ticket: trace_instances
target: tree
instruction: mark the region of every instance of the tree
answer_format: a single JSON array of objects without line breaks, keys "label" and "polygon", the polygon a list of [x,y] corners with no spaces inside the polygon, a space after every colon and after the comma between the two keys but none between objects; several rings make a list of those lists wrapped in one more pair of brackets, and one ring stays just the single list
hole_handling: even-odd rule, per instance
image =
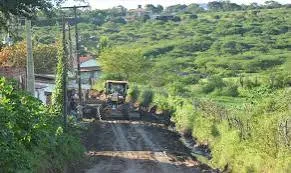
[{"label": "tree", "polygon": [[154,10],[156,7],[152,4],[148,4],[145,6],[145,10],[148,11],[154,12]]},{"label": "tree", "polygon": [[240,10],[243,8],[241,6],[235,3],[231,3],[228,1],[224,1],[223,4],[223,10],[226,11],[231,11]]},{"label": "tree", "polygon": [[92,23],[96,25],[101,25],[105,23],[108,19],[110,14],[109,13],[107,10],[91,10],[93,11],[89,11],[88,14],[89,17]]},{"label": "tree", "polygon": [[56,44],[48,45],[39,44],[33,48],[33,52],[35,68],[35,72],[39,74],[55,74],[56,70],[57,62],[57,46]]},{"label": "tree", "polygon": [[200,8],[199,4],[197,4],[193,3],[193,4],[188,5],[187,10],[187,12],[194,13],[194,14],[204,12],[205,11],[201,6]]},{"label": "tree", "polygon": [[259,9],[260,7],[260,5],[259,4],[254,2],[255,3],[251,3],[248,8],[249,9]]},{"label": "tree", "polygon": [[97,46],[98,47],[97,54],[98,58],[99,58],[102,52],[111,47],[111,44],[110,46],[108,37],[104,36],[101,36],[101,37]]},{"label": "tree", "polygon": [[155,7],[155,6],[151,4],[147,4],[145,7],[147,8],[144,8],[148,11],[152,12],[153,13],[158,14],[162,12],[164,8],[163,7],[162,5],[157,5],[157,7]]},{"label": "tree", "polygon": [[209,9],[213,11],[218,11],[223,9],[223,4],[222,3],[217,1],[212,1],[214,2],[209,2],[208,5]]},{"label": "tree", "polygon": [[123,76],[124,80],[142,81],[143,80],[142,75],[146,73],[145,71],[146,71],[148,64],[147,60],[143,56],[142,51],[138,49],[130,49],[122,47],[117,47],[113,48],[107,49],[101,53],[100,62],[101,60],[101,67],[103,71],[104,72],[108,74],[118,74]]},{"label": "tree", "polygon": [[20,0],[22,1],[16,0],[10,0],[8,1],[1,2],[0,7],[0,27],[3,27],[7,29],[7,21],[14,17],[15,16],[21,16],[31,18],[34,14],[35,16],[36,12],[41,10],[47,13],[51,11],[53,9],[53,5],[54,3],[58,4],[65,0]]},{"label": "tree", "polygon": [[156,9],[156,13],[161,13],[164,9],[165,8],[161,5],[157,5]]},{"label": "tree", "polygon": [[181,12],[187,8],[187,5],[184,5],[179,4],[171,6],[170,6],[166,8],[166,12],[171,13],[176,13]]},{"label": "tree", "polygon": [[[40,44],[32,48],[33,49],[35,66],[35,72],[41,74],[54,73],[56,68],[57,60],[56,55],[57,57],[57,47],[55,44],[49,45]],[[17,43],[14,45],[9,47],[9,46],[3,48],[0,52],[0,66],[24,67],[26,67],[26,57],[27,55],[26,42],[24,41]]]},{"label": "tree", "polygon": [[119,17],[126,16],[127,10],[126,8],[120,5],[116,7],[113,7],[113,8],[109,10],[110,15],[113,17]]},{"label": "tree", "polygon": [[3,48],[0,52],[0,66],[6,66],[21,67],[25,67],[26,65],[26,59],[27,53],[26,46],[26,42],[21,42],[12,46],[8,46]]},{"label": "tree", "polygon": [[265,4],[266,8],[269,9],[280,8],[282,5],[279,3],[275,1],[269,0],[271,1],[266,1]]}]

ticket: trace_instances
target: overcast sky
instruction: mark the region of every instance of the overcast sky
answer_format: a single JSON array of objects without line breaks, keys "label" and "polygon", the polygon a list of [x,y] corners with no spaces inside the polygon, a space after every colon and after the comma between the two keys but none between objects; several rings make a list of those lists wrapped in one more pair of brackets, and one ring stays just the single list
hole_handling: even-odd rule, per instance
[{"label": "overcast sky", "polygon": [[[201,3],[207,3],[215,0],[85,0],[90,3],[90,6],[94,9],[103,9],[110,8],[116,6],[121,5],[129,9],[134,8],[136,8],[138,5],[155,4],[153,5],[160,4],[164,6],[168,6],[178,4],[182,4]],[[238,4],[249,4],[253,2],[256,2],[261,4],[265,2],[267,0],[231,0],[231,2],[234,2]],[[283,4],[290,3],[291,3],[291,0],[275,0],[278,2]],[[69,3],[67,4],[71,5],[73,4],[72,1],[74,0],[69,0]]]}]

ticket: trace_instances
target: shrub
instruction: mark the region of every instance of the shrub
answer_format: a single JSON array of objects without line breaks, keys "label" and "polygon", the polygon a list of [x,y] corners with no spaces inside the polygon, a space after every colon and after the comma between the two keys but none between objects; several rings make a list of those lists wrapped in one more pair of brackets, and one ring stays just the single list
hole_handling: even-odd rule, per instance
[{"label": "shrub", "polygon": [[134,103],[138,100],[140,93],[139,88],[137,86],[133,86],[129,93],[130,98],[133,103]]},{"label": "shrub", "polygon": [[107,74],[103,74],[101,77],[102,80],[124,80],[127,78],[125,76],[119,73],[105,73]]},{"label": "shrub", "polygon": [[239,86],[232,84],[230,84],[228,85],[221,90],[220,95],[226,96],[235,97],[239,96],[238,87]]},{"label": "shrub", "polygon": [[208,82],[202,86],[202,91],[205,93],[209,93],[215,90],[216,89],[222,89],[225,85],[225,84],[222,78],[218,76],[211,76],[213,77],[209,78]]},{"label": "shrub", "polygon": [[[63,132],[61,125],[62,119],[58,116],[52,116],[45,106],[40,101],[24,92],[19,90],[4,78],[0,78],[0,149],[0,172],[36,172],[39,168],[43,168],[46,170],[55,170],[59,172],[62,172],[65,162],[80,158],[83,152],[83,149],[78,139],[69,133]],[[70,128],[69,131],[74,132],[75,128]],[[49,164],[43,164],[45,163],[51,163]]]},{"label": "shrub", "polygon": [[176,107],[176,110],[174,114],[174,118],[177,123],[176,124],[179,130],[185,133],[190,132],[193,130],[194,116],[193,106],[191,104],[187,103]]},{"label": "shrub", "polygon": [[168,87],[169,94],[174,95],[178,95],[182,96],[180,95],[185,95],[187,91],[186,87],[185,89],[185,84],[184,84],[180,82],[175,82],[170,85]]},{"label": "shrub", "polygon": [[212,85],[211,83],[207,83],[203,85],[202,88],[202,92],[206,93],[206,94],[211,92],[215,90],[215,85]]},{"label": "shrub", "polygon": [[[248,105],[240,110],[229,110],[210,101],[198,101],[193,108],[185,99],[184,104],[176,106],[174,121],[175,121],[179,130],[186,132],[190,130],[200,143],[209,144],[211,150],[212,158],[210,162],[213,166],[228,172],[290,172],[291,156],[290,149],[289,149],[291,138],[289,126],[285,125],[291,122],[289,115],[290,92],[286,91],[266,94],[265,92],[261,93],[265,97],[255,97],[259,101],[254,101],[252,105]],[[260,94],[260,91],[255,92]]]},{"label": "shrub", "polygon": [[201,78],[197,75],[188,75],[186,76],[181,78],[180,82],[181,80],[181,84],[182,83],[186,85],[190,85],[197,84],[200,79]]},{"label": "shrub", "polygon": [[283,88],[289,86],[290,86],[291,82],[291,78],[290,74],[286,73],[279,73],[275,74],[271,74],[269,78],[269,86],[272,88],[278,88],[276,89]]},{"label": "shrub", "polygon": [[148,89],[144,90],[142,94],[140,100],[141,98],[141,105],[145,107],[151,106],[150,105],[152,102],[154,97],[154,93],[151,89]]},{"label": "shrub", "polygon": [[153,101],[156,106],[157,106],[159,110],[167,111],[171,110],[171,108],[168,98],[169,97],[161,94],[155,94],[154,99],[154,101]]}]

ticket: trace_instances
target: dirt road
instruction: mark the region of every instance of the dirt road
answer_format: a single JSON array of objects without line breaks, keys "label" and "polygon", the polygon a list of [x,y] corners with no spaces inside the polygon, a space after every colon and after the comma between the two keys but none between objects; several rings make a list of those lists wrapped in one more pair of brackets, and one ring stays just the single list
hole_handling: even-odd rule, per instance
[{"label": "dirt road", "polygon": [[85,146],[87,150],[87,155],[89,158],[90,165],[76,172],[95,173],[165,173],[182,173],[211,172],[207,166],[203,166],[192,157],[190,156],[189,151],[179,140],[179,136],[175,133],[168,130],[162,125],[160,124],[138,121],[130,121],[120,120],[118,121],[99,121],[92,123],[88,133],[86,133],[85,140]]}]

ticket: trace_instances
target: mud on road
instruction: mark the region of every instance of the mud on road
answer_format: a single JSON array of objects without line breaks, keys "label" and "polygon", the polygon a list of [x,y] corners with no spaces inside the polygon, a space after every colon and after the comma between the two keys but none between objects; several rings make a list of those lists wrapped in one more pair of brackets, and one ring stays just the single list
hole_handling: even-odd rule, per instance
[{"label": "mud on road", "polygon": [[88,160],[88,164],[71,170],[72,172],[95,173],[166,173],[184,173],[213,172],[209,167],[198,162],[195,158],[190,155],[190,151],[179,140],[179,135],[169,130],[163,125],[149,122],[120,120],[116,121],[98,121],[91,123],[88,131],[84,137],[84,144],[87,150],[86,156]]}]

